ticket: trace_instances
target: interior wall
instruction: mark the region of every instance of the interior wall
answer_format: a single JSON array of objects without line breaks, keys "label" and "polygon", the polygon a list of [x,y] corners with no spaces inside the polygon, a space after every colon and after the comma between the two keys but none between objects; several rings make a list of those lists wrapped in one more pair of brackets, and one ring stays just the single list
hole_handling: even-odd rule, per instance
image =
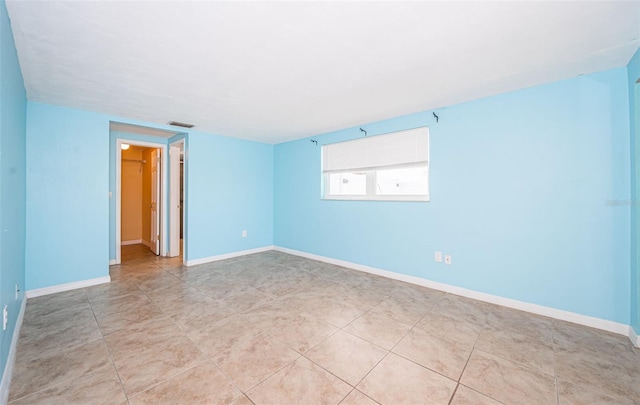
[{"label": "interior wall", "polygon": [[[0,332],[0,369],[3,374],[6,369],[12,339],[16,326],[17,319],[24,296],[25,276],[26,192],[26,94],[4,0],[0,0],[0,158],[0,226],[2,230],[0,234],[0,309],[7,305],[9,316],[6,330]],[[20,292],[16,298],[15,285],[20,285]]]},{"label": "interior wall", "polygon": [[[190,131],[186,156],[186,219],[187,260],[195,260],[235,252],[273,246],[273,145],[213,135],[196,131]],[[247,237],[242,237],[242,230],[247,230]]]},{"label": "interior wall", "polygon": [[631,286],[630,323],[637,335],[640,335],[640,278],[639,274],[640,264],[640,217],[638,209],[640,204],[640,96],[640,84],[635,82],[640,79],[640,48],[629,62],[627,69],[627,75],[629,98],[630,126],[631,142],[631,198],[630,202],[631,220]]},{"label": "interior wall", "polygon": [[108,121],[100,114],[27,101],[27,199],[26,280],[27,290],[109,276],[108,266],[109,226],[108,222],[109,200]]},{"label": "interior wall", "polygon": [[[110,133],[109,122],[114,121],[169,130],[174,128],[120,117],[28,101],[27,106],[27,193],[30,197],[27,201],[27,289],[33,289],[108,276],[109,252],[115,253],[115,216],[115,139],[119,134]],[[197,248],[187,250],[187,260],[191,260],[248,249],[272,245],[273,168],[273,145],[230,138],[191,130],[185,133],[187,141],[186,191],[187,195],[186,241]],[[241,238],[242,229],[248,229],[248,238]]]},{"label": "interior wall", "polygon": [[[276,145],[274,153],[274,244],[279,246],[413,276],[494,295],[627,324],[629,320],[629,207],[616,204],[629,199],[629,116],[626,68],[620,68],[439,109],[437,122],[430,111],[359,126],[373,135],[426,125],[430,127],[430,202],[329,201],[321,199],[321,145],[363,137],[358,127],[312,137],[319,145],[304,139]],[[434,263],[434,250],[452,255],[452,264]]]},{"label": "interior wall", "polygon": [[145,165],[139,162],[143,157],[143,149],[131,146],[128,150],[122,150],[121,180],[121,190],[122,194],[121,203],[121,238],[122,242],[142,240],[143,232],[143,175],[142,170]]}]

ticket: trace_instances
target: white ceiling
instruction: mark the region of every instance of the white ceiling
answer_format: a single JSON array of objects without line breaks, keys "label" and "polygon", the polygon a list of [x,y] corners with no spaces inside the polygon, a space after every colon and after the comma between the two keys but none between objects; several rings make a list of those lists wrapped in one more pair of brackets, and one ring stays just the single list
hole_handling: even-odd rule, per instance
[{"label": "white ceiling", "polygon": [[195,124],[196,130],[271,143],[275,143],[449,105],[509,91],[626,65],[640,44],[640,1],[458,2],[224,2],[202,1],[28,1],[6,0],[29,100],[102,112],[162,124],[175,120]]}]

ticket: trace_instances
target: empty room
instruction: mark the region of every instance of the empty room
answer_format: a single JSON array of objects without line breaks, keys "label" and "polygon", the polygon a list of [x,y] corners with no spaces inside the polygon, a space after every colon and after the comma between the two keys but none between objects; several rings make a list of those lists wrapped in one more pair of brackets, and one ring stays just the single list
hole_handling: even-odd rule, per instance
[{"label": "empty room", "polygon": [[134,1],[0,0],[0,305],[4,313],[0,341],[0,404],[344,404],[556,404],[640,404],[640,1]]}]

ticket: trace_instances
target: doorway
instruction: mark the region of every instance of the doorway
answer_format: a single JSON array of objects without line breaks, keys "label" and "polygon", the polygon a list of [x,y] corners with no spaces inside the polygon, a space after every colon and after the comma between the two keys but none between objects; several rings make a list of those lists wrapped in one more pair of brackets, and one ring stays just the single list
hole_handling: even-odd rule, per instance
[{"label": "doorway", "polygon": [[[161,159],[160,149],[131,145],[122,143],[121,176],[121,246],[134,245],[144,245],[156,256],[160,254],[158,233],[160,220],[159,214],[160,190],[161,189],[159,172]],[[123,254],[122,261],[126,261]]]},{"label": "doorway", "polygon": [[166,180],[167,176],[166,163],[166,145],[146,142],[117,139],[116,145],[116,264],[120,264],[122,260],[122,246],[134,245],[138,244],[145,245],[156,255],[166,256],[165,229],[166,207],[163,203],[167,199]]}]

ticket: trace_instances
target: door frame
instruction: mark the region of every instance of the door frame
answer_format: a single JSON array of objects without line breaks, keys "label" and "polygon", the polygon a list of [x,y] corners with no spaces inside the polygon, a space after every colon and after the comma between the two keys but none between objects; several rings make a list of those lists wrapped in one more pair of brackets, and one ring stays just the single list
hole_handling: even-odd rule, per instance
[{"label": "door frame", "polygon": [[166,178],[167,180],[167,145],[165,144],[125,139],[116,137],[115,166],[116,175],[115,182],[116,197],[115,206],[115,249],[116,251],[115,264],[121,264],[121,196],[122,152],[121,145],[126,144],[151,148],[161,149],[161,168],[160,181],[161,187],[160,206],[160,219],[159,228],[161,237],[160,242],[160,256],[166,256],[166,226],[165,226],[167,211],[166,207],[167,195]]},{"label": "door frame", "polygon": [[[185,220],[186,192],[186,183],[183,189],[182,198],[183,204],[180,206],[180,156],[181,152],[185,152],[185,157],[184,161],[186,161],[186,144],[184,138],[169,144],[169,194],[169,234],[169,250],[167,255],[170,257],[176,257],[180,255],[180,212],[182,211],[183,222]],[[186,232],[183,232],[183,263],[186,263],[186,253],[184,248],[186,247]],[[182,175],[184,178],[184,171]]]}]

